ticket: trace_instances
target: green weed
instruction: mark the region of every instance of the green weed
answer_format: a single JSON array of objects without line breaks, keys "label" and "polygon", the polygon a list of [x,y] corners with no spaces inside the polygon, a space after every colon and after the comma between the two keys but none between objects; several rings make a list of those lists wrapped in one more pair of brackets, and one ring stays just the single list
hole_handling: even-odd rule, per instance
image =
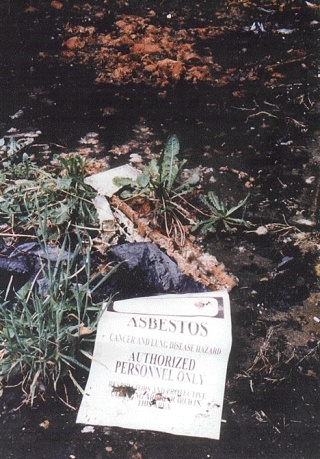
[{"label": "green weed", "polygon": [[196,185],[199,180],[199,176],[191,176],[189,180],[179,181],[179,176],[187,160],[179,160],[178,157],[180,149],[180,144],[176,135],[171,135],[167,141],[164,150],[158,159],[153,159],[146,165],[142,169],[142,173],[134,180],[123,178],[114,178],[115,184],[122,187],[121,198],[125,199],[134,195],[140,195],[155,199],[163,200],[166,202],[173,201],[180,196],[189,192]]},{"label": "green weed", "polygon": [[183,239],[184,233],[183,225],[181,221],[190,221],[190,214],[186,206],[187,201],[182,202],[183,197],[193,191],[200,179],[199,175],[195,173],[190,176],[186,181],[181,178],[181,172],[187,160],[179,160],[180,144],[176,135],[172,135],[168,139],[162,153],[158,159],[152,159],[147,165],[143,166],[141,174],[134,180],[123,178],[114,178],[115,184],[122,187],[120,197],[123,199],[140,196],[147,198],[153,205],[158,219],[164,226],[168,237],[174,232],[176,236]]},{"label": "green weed", "polygon": [[[122,187],[120,197],[124,199],[134,196],[144,196],[156,203],[158,212],[163,218],[167,233],[170,237],[172,228],[180,228],[174,234],[183,233],[184,229],[180,219],[181,217],[186,221],[193,224],[192,231],[200,229],[201,233],[216,232],[219,227],[231,232],[238,226],[250,227],[249,223],[243,218],[238,217],[239,211],[244,212],[249,198],[249,195],[235,206],[231,207],[226,199],[220,200],[212,191],[206,196],[200,195],[200,199],[210,212],[207,219],[197,221],[194,225],[194,218],[201,214],[197,207],[197,203],[191,204],[186,198],[197,196],[198,193],[193,193],[200,180],[199,174],[192,174],[189,179],[184,181],[180,177],[182,169],[186,162],[185,160],[179,161],[178,156],[180,147],[178,138],[174,135],[169,138],[159,159],[154,159],[144,166],[140,175],[134,180],[123,178],[114,178],[115,184]],[[171,219],[171,225],[167,224]]]},{"label": "green weed", "polygon": [[[210,212],[209,218],[198,222],[193,226],[192,231],[196,231],[199,229],[202,234],[212,233],[216,232],[219,227],[221,227],[230,232],[234,230],[238,226],[244,226],[250,229],[250,225],[243,217],[245,210],[249,197],[248,195],[236,205],[230,208],[227,199],[220,200],[214,192],[210,191],[207,196],[201,195],[200,199],[202,202]],[[239,213],[240,210],[243,216],[239,218],[235,215]]]},{"label": "green weed", "polygon": [[20,228],[27,232],[37,227],[40,216],[46,213],[46,220],[48,224],[48,231],[51,238],[59,238],[70,223],[76,226],[91,227],[98,227],[98,221],[95,208],[91,200],[95,195],[94,191],[84,183],[85,169],[85,163],[81,156],[71,154],[66,158],[58,157],[60,168],[57,172],[47,172],[42,168],[33,164],[26,153],[22,153],[21,161],[15,162],[9,158],[2,163],[2,169],[0,175],[0,187],[2,192],[0,198],[0,222],[5,223],[14,228]]}]

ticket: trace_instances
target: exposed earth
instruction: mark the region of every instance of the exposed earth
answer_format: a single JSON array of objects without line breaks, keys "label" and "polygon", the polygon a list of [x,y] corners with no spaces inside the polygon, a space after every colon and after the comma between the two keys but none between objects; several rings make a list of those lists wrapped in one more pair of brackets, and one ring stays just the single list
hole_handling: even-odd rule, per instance
[{"label": "exposed earth", "polygon": [[[234,232],[222,231],[199,239],[198,243],[217,258],[239,281],[230,293],[233,328],[233,344],[228,369],[220,441],[108,427],[95,427],[87,432],[74,421],[82,396],[72,387],[68,388],[68,407],[53,393],[29,406],[18,407],[23,399],[18,388],[5,388],[0,399],[0,457],[4,459],[108,459],[162,459],[215,458],[317,459],[320,451],[319,345],[320,341],[319,170],[320,131],[319,126],[319,1],[183,1],[96,0],[89,2],[7,2],[1,6],[1,73],[0,134],[37,132],[36,141],[26,150],[44,164],[51,161],[54,154],[77,152],[88,160],[87,175],[129,162],[136,165],[157,157],[167,136],[175,133],[180,138],[182,155],[188,169],[199,168],[204,176],[204,186],[235,204],[251,193],[245,216],[252,226]],[[86,374],[79,376],[84,387]]]}]

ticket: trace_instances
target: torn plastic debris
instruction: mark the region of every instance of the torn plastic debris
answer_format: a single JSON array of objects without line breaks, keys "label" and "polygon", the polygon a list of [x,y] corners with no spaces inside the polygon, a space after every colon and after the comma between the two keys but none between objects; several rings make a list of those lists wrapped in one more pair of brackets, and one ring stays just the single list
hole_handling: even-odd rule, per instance
[{"label": "torn plastic debris", "polygon": [[203,285],[197,282],[190,276],[183,274],[177,265],[163,252],[155,245],[155,244],[146,242],[147,243],[129,243],[118,245],[108,250],[108,261],[121,262],[122,266],[111,277],[103,292],[107,295],[116,295],[117,299],[121,299],[165,293],[180,293],[203,292],[208,291]]},{"label": "torn plastic debris", "polygon": [[[177,293],[200,292],[206,291],[205,287],[197,282],[190,276],[184,275],[176,264],[154,244],[150,243],[128,243],[116,246],[110,249],[105,257],[105,265],[110,262],[122,264],[110,278],[107,283],[99,288],[96,295],[105,299],[106,296],[115,296],[120,299],[165,293]],[[65,260],[69,255],[65,250],[61,255],[59,247],[49,247],[45,252],[38,243],[33,242],[18,245],[14,248],[0,247],[0,295],[9,300],[13,299],[16,292],[25,284],[35,278],[44,261],[56,262],[58,258]],[[48,288],[46,277],[38,276],[36,283],[41,294],[45,295]]]}]

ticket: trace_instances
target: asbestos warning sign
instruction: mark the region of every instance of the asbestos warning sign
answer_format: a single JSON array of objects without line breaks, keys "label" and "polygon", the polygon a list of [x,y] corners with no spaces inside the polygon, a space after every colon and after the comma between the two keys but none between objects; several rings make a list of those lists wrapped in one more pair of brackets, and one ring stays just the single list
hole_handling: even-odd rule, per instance
[{"label": "asbestos warning sign", "polygon": [[227,365],[232,342],[231,333],[230,305],[228,293],[224,291],[206,293],[169,295],[130,299],[114,302],[104,312],[99,323],[91,368],[87,384],[77,419],[78,423],[167,432],[172,434],[219,439]]}]

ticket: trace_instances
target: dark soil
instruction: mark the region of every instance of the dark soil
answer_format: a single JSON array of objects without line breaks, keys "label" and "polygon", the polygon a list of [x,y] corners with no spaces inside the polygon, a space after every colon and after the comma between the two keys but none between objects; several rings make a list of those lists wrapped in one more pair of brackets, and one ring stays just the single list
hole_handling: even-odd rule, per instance
[{"label": "dark soil", "polygon": [[[205,172],[206,186],[235,204],[250,191],[251,196],[246,217],[252,224],[252,230],[241,229],[236,233],[220,232],[201,241],[239,280],[238,286],[230,292],[233,324],[233,345],[228,370],[221,436],[219,441],[105,427],[95,427],[93,432],[85,434],[75,420],[81,397],[72,387],[67,386],[69,408],[53,395],[17,410],[23,399],[17,388],[6,388],[0,400],[0,458],[75,459],[164,459],[215,458],[317,459],[320,451],[319,324],[314,318],[319,318],[319,123],[319,2],[241,1],[192,2],[100,1],[63,3],[61,9],[46,2],[27,3],[9,1],[1,5],[0,122],[1,136],[13,127],[19,131],[41,130],[42,134],[27,152],[45,164],[56,153],[77,151],[91,161],[92,171],[128,162],[132,153],[139,153],[144,161],[157,154],[169,133],[178,135],[188,167],[202,167]],[[171,38],[178,31],[205,28],[208,36],[187,37],[198,58],[182,64],[187,68],[178,78],[171,68],[156,78],[156,73],[146,74],[144,57],[131,59],[128,48],[120,44],[118,57],[127,56],[126,65],[137,64],[129,79],[116,79],[118,61],[108,54],[114,80],[104,68],[97,36],[112,34],[113,39],[124,39],[115,23],[125,16],[132,18],[136,35],[145,24],[170,28]],[[73,36],[86,42],[85,47],[67,48],[64,44]],[[197,73],[205,65],[210,65],[210,77]],[[89,132],[97,133],[98,142],[93,144],[86,137]],[[89,44],[90,34],[79,27],[95,27]],[[168,50],[163,48],[161,58],[166,58]],[[158,71],[157,56],[152,72]],[[60,395],[66,400],[63,387]]]}]

